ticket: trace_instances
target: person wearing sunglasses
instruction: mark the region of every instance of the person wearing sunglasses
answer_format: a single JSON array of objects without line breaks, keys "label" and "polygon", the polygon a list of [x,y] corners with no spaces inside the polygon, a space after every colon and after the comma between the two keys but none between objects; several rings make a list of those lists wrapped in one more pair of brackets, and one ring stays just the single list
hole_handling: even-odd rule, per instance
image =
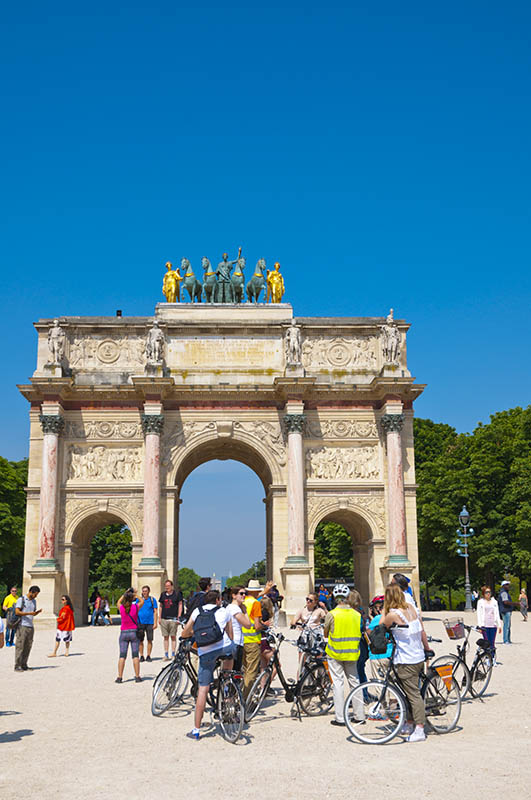
[{"label": "person wearing sunglasses", "polygon": [[490,644],[494,659],[494,665],[497,666],[496,657],[495,641],[497,631],[500,635],[502,631],[502,624],[499,612],[498,603],[493,597],[491,589],[488,585],[481,588],[481,597],[478,601],[477,606],[477,626],[482,629],[483,636]]},{"label": "person wearing sunglasses", "polygon": [[231,603],[227,607],[227,611],[230,615],[232,623],[234,651],[234,669],[240,671],[242,668],[244,637],[242,627],[251,628],[252,623],[248,615],[245,605],[246,589],[239,585],[230,588]]},{"label": "person wearing sunglasses", "polygon": [[317,593],[311,592],[305,599],[305,605],[294,617],[292,621],[292,627],[305,624],[311,630],[315,630],[320,629],[326,616],[326,612],[319,604],[319,599]]}]

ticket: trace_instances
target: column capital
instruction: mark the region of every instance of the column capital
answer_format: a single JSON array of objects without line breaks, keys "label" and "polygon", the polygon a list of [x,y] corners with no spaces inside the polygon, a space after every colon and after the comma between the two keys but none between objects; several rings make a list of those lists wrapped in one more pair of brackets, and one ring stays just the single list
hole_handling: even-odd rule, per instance
[{"label": "column capital", "polygon": [[161,414],[142,414],[141,420],[144,436],[148,434],[154,434],[161,435],[164,423],[164,416]]},{"label": "column capital", "polygon": [[306,418],[304,414],[286,414],[283,419],[286,430],[288,434],[293,433],[302,433],[305,421]]},{"label": "column capital", "polygon": [[404,420],[404,414],[385,414],[380,418],[381,425],[386,434],[393,432],[401,432]]},{"label": "column capital", "polygon": [[65,425],[64,417],[60,415],[44,414],[40,413],[39,418],[42,428],[44,434],[55,434],[59,436],[63,430]]}]

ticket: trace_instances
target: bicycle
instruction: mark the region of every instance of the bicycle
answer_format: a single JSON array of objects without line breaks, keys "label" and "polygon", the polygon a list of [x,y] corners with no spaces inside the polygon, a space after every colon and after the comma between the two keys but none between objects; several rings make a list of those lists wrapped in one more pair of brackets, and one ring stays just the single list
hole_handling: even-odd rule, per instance
[{"label": "bicycle", "polygon": [[[153,715],[160,716],[166,711],[183,701],[189,685],[191,697],[196,701],[198,690],[198,676],[190,657],[193,639],[180,639],[177,652],[171,664],[164,667],[155,680],[153,685],[151,710]],[[231,670],[222,670],[221,665],[222,659],[217,660],[214,675],[214,679],[209,689],[207,701],[221,727],[223,736],[228,742],[235,743],[240,736],[245,719],[245,709],[239,686],[241,675]]]},{"label": "bicycle", "polygon": [[[392,651],[384,678],[380,680],[370,680],[353,688],[346,699],[344,709],[344,719],[350,733],[359,741],[365,744],[384,744],[390,742],[401,730],[407,718],[408,701],[393,663],[393,658],[396,648],[396,643],[390,629],[389,636],[392,647]],[[461,711],[461,699],[458,686],[448,665],[442,665],[438,668],[428,667],[419,675],[419,686],[421,695],[424,701],[427,723],[435,733],[444,734],[454,730],[458,723]],[[435,654],[431,650],[425,652],[426,658],[430,658]]]},{"label": "bicycle", "polygon": [[301,719],[301,709],[307,716],[317,716],[327,713],[332,706],[333,701],[331,696],[332,684],[325,660],[324,640],[308,639],[306,643],[302,641],[302,633],[296,644],[305,655],[297,681],[285,678],[279,660],[279,649],[285,638],[283,634],[268,631],[266,635],[273,648],[273,654],[268,664],[260,673],[252,685],[246,701],[245,714],[245,721],[250,722],[257,714],[269,690],[275,668],[285,693],[286,702],[295,703],[299,719]]},{"label": "bicycle", "polygon": [[482,637],[476,641],[477,647],[474,659],[470,668],[467,666],[466,657],[469,646],[469,638],[473,630],[482,633],[481,629],[474,626],[464,625],[462,618],[443,620],[448,636],[453,640],[465,638],[463,644],[457,646],[457,655],[452,653],[438,657],[431,663],[432,667],[448,664],[452,664],[452,674],[459,686],[461,699],[465,698],[468,692],[474,698],[481,697],[485,692],[490,681],[494,662],[492,649],[489,642]]}]

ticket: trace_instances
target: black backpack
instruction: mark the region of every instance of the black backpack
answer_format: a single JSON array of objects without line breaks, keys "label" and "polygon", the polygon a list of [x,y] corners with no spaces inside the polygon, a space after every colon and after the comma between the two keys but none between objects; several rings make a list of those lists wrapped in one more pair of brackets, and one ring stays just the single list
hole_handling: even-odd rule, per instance
[{"label": "black backpack", "polygon": [[369,644],[370,650],[373,655],[382,655],[386,653],[389,642],[387,635],[387,629],[382,623],[371,629],[367,629],[366,635],[369,640]]},{"label": "black backpack", "polygon": [[[14,630],[18,629],[22,619],[22,616],[16,615],[15,604],[8,609],[6,616],[6,627],[9,629]],[[22,605],[21,610],[23,610],[25,605],[24,597],[22,599]]]},{"label": "black backpack", "polygon": [[193,624],[193,634],[198,646],[201,647],[213,644],[219,641],[223,638],[223,633],[215,618],[215,614],[218,609],[218,607],[209,610],[205,610],[203,606],[200,606],[198,615]]}]

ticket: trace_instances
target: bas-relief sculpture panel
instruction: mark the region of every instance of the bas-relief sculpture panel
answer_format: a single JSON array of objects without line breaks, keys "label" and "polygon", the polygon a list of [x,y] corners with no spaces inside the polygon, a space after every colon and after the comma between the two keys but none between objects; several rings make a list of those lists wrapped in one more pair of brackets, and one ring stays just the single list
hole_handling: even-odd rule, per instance
[{"label": "bas-relief sculpture panel", "polygon": [[[94,498],[67,497],[65,502],[61,504],[59,535],[60,540],[64,542],[66,538],[66,531],[74,518],[84,518],[92,514],[102,513],[101,500]],[[126,519],[131,521],[136,528],[135,532],[137,536],[141,533],[143,524],[143,499],[139,497],[114,497],[105,504],[105,511],[118,515],[123,514]]]},{"label": "bas-relief sculpture panel", "polygon": [[372,421],[345,419],[320,419],[307,416],[305,423],[305,436],[309,438],[316,438],[331,439],[335,438],[346,439],[378,439],[379,435],[376,423]]},{"label": "bas-relief sculpture panel", "polygon": [[378,366],[378,338],[374,336],[360,336],[353,337],[341,337],[331,338],[323,336],[305,339],[302,345],[302,363],[305,368],[310,369],[314,368],[359,370],[376,370]]},{"label": "bas-relief sculpture panel", "polygon": [[69,338],[69,365],[74,368],[87,370],[104,369],[118,370],[137,369],[144,366],[146,345],[145,337],[108,335],[94,336],[81,336],[74,334]]},{"label": "bas-relief sculpture panel", "polygon": [[307,498],[307,514],[309,530],[314,528],[323,516],[336,510],[347,508],[355,513],[362,511],[369,512],[376,524],[378,530],[373,532],[373,539],[376,532],[380,539],[385,539],[386,533],[385,501],[383,495],[352,495],[339,497],[328,494],[319,495],[311,493]]},{"label": "bas-relief sculpture panel", "polygon": [[306,466],[308,478],[328,480],[380,480],[380,471],[378,450],[375,446],[371,447],[339,448],[335,447],[324,447],[309,449],[306,453]]},{"label": "bas-relief sculpture panel", "polygon": [[91,420],[86,422],[67,420],[64,434],[66,439],[79,440],[101,439],[110,440],[115,440],[142,439],[142,434],[141,422],[128,421],[130,422]]},{"label": "bas-relief sculpture panel", "polygon": [[70,445],[67,450],[66,465],[66,481],[92,481],[96,482],[115,481],[133,482],[142,480],[142,468],[143,460],[141,447],[130,447],[124,448],[97,446]]},{"label": "bas-relief sculpture panel", "polygon": [[[162,442],[161,465],[169,469],[173,465],[179,449],[190,443],[196,437],[205,432],[213,432],[217,429],[216,422],[199,422],[188,421],[175,425],[168,433],[164,434]],[[286,462],[286,450],[284,437],[280,425],[265,421],[257,420],[237,421],[232,424],[236,434],[240,431],[255,438],[265,445],[274,456],[280,466],[284,466]]]}]

